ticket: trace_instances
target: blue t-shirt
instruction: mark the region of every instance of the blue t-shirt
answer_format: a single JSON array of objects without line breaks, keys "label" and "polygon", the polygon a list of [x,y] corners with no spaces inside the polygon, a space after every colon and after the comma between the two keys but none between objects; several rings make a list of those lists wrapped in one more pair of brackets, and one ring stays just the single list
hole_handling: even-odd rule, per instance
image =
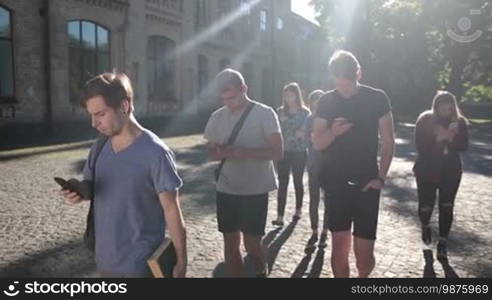
[{"label": "blue t-shirt", "polygon": [[[157,136],[148,130],[144,130],[129,147],[115,154],[109,139],[102,149],[96,163],[94,203],[96,242],[95,256],[98,270],[103,272],[133,276],[140,276],[148,274],[148,270],[146,261],[164,239],[165,235],[165,222],[163,209],[159,199],[159,193],[177,191],[182,185],[182,181],[177,172],[173,153]],[[92,179],[92,171],[87,161],[84,170],[84,177],[87,181]],[[91,161],[94,150],[94,146],[89,155]]]}]

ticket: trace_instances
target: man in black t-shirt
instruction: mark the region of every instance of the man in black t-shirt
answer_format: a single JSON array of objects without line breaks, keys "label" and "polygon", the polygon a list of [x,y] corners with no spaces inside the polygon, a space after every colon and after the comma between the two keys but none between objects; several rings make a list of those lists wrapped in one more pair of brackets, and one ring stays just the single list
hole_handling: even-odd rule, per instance
[{"label": "man in black t-shirt", "polygon": [[[374,250],[377,228],[380,194],[385,182],[394,154],[394,133],[393,118],[389,99],[384,91],[360,84],[361,74],[360,66],[354,55],[346,51],[337,51],[330,61],[330,70],[336,89],[328,93],[320,100],[313,128],[313,144],[315,149],[323,152],[322,164],[320,174],[320,182],[327,195],[329,229],[332,233],[332,268],[335,277],[350,277],[348,257],[352,241],[350,232],[353,222],[353,242],[359,277],[368,277],[375,266]],[[377,160],[379,139],[378,133],[381,137],[381,160],[379,166]]]}]

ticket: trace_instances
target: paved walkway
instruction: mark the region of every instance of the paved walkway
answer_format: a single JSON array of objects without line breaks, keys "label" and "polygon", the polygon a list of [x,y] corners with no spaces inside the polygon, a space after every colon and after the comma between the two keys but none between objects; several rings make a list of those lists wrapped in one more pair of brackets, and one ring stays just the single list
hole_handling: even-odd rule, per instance
[{"label": "paved walkway", "polygon": [[[91,255],[81,244],[87,206],[67,206],[57,195],[57,187],[52,178],[56,176],[66,177],[79,176],[88,150],[89,142],[54,147],[19,150],[12,152],[0,152],[0,170],[2,179],[0,185],[0,277],[28,277],[32,276],[49,277],[89,277],[95,275]],[[449,266],[434,262],[433,268],[437,277],[453,276],[466,277],[492,277],[492,193],[490,188],[492,171],[492,125],[473,128],[471,148],[465,159],[466,170],[456,203],[456,214],[449,247]],[[421,248],[415,185],[411,171],[414,152],[411,140],[412,125],[403,123],[400,127],[397,151],[387,188],[383,192],[376,249],[377,264],[373,277],[423,277],[425,262]],[[217,231],[212,180],[213,163],[207,162],[204,155],[204,143],[200,136],[186,136],[165,140],[177,153],[180,172],[186,183],[182,199],[183,207],[188,230],[189,258],[188,276],[193,277],[223,277],[225,273],[222,251],[222,237]],[[304,247],[311,234],[308,215],[308,197],[306,197],[303,218],[296,224],[291,224],[280,230],[268,225],[264,244],[268,247],[268,259],[271,269],[271,277],[332,277],[330,265],[330,240],[326,249],[318,249],[310,255],[304,254]],[[276,193],[271,193],[268,224],[275,217],[276,203]],[[290,186],[287,213],[288,220],[294,210],[294,193]],[[433,217],[432,230],[437,233],[437,218]],[[352,275],[356,275],[356,269],[352,263]],[[426,275],[433,274],[427,265]]]}]

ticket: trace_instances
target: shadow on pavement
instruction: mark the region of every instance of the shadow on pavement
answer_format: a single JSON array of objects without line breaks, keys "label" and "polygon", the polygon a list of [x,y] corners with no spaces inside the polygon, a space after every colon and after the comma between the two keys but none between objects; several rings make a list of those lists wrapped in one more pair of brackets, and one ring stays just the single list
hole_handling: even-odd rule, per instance
[{"label": "shadow on pavement", "polygon": [[308,275],[308,278],[320,278],[321,274],[324,264],[325,250],[320,248],[317,253],[312,265],[311,270]]},{"label": "shadow on pavement", "polygon": [[89,150],[90,146],[92,145],[93,141],[86,141],[88,142],[83,142],[75,144],[69,145],[63,145],[51,147],[35,148],[30,149],[28,148],[22,150],[16,151],[9,151],[4,153],[0,153],[0,162],[5,162],[11,160],[20,159],[35,156],[66,151],[85,149]]},{"label": "shadow on pavement", "polygon": [[425,263],[424,270],[423,278],[435,278],[437,277],[435,272],[433,264],[434,262],[433,254],[432,250],[425,250],[423,251]]},{"label": "shadow on pavement", "polygon": [[445,277],[448,278],[460,278],[455,271],[451,266],[447,257],[443,258],[438,259],[438,260],[441,264],[445,273]]},{"label": "shadow on pavement", "polygon": [[312,258],[312,253],[313,252],[309,253],[303,258],[294,271],[291,277],[292,278],[302,278],[309,273],[306,272]]},{"label": "shadow on pavement", "polygon": [[47,278],[63,278],[84,277],[95,272],[96,269],[93,256],[85,247],[82,241],[74,241],[51,249],[47,249],[38,253],[30,254],[25,257],[10,263],[4,267],[0,268],[0,278],[30,278],[34,277]]},{"label": "shadow on pavement", "polygon": [[288,239],[292,234],[294,230],[297,225],[297,221],[292,221],[280,234],[280,235],[269,244],[268,243],[267,261],[269,273],[271,273],[271,271],[275,262],[279,252],[282,247]]},{"label": "shadow on pavement", "polygon": [[[270,273],[281,248],[291,235],[296,227],[297,223],[296,221],[292,221],[282,232],[282,228],[278,228],[274,229],[267,233],[262,242],[263,247],[267,248],[267,257],[268,273]],[[256,274],[253,262],[251,257],[248,255],[244,258],[245,276],[249,278],[254,278]],[[227,278],[227,269],[225,263],[221,261],[216,267],[212,273],[212,278]]]}]

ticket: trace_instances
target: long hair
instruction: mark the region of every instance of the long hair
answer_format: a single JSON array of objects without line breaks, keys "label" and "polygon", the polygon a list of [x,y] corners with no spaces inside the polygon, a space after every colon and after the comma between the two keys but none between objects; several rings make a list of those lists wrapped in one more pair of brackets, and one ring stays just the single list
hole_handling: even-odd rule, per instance
[{"label": "long hair", "polygon": [[[295,82],[286,85],[283,90],[284,93],[288,91],[293,92],[296,96],[296,102],[300,109],[304,108],[307,109],[305,105],[303,96],[299,84]],[[283,99],[283,107],[284,109],[288,109],[289,107],[285,97]]]},{"label": "long hair", "polygon": [[438,91],[436,95],[433,100],[432,107],[432,112],[435,117],[439,116],[438,115],[438,107],[442,105],[449,104],[451,104],[453,108],[453,112],[452,119],[454,121],[463,120],[467,122],[466,118],[462,113],[458,106],[457,101],[455,95],[447,91]]}]

